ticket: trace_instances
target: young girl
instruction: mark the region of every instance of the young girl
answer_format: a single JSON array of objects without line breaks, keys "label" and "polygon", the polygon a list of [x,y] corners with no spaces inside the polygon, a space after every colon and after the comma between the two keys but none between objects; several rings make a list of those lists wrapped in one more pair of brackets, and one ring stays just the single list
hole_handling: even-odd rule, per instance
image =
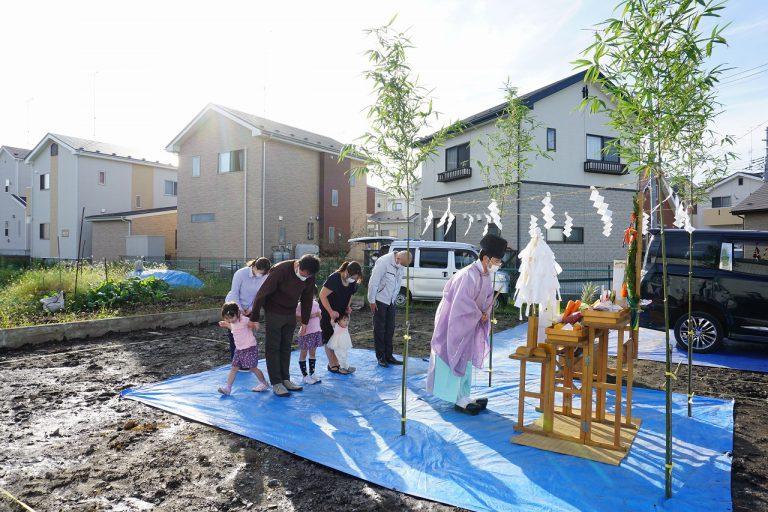
[{"label": "young girl", "polygon": [[[318,301],[314,299],[312,305],[310,321],[307,325],[306,334],[297,338],[297,343],[300,349],[300,355],[299,364],[303,377],[303,382],[309,385],[316,384],[322,380],[314,376],[316,361],[316,348],[323,346],[322,332],[320,324],[321,310]],[[297,305],[296,314],[297,322],[301,322],[301,304]],[[309,352],[309,371],[307,371],[307,364],[306,359]]]},{"label": "young girl", "polygon": [[352,347],[351,337],[348,331],[349,317],[348,313],[343,313],[338,318],[333,328],[334,332],[327,344],[328,348],[334,351],[338,359],[340,368],[344,370],[348,373],[352,373],[354,369],[348,365],[348,357],[349,351]]},{"label": "young girl", "polygon": [[258,344],[253,332],[255,325],[246,315],[241,313],[240,308],[237,302],[226,302],[222,308],[222,320],[219,325],[230,330],[234,339],[235,349],[231,368],[227,378],[226,386],[217,388],[224,395],[231,395],[232,385],[240,368],[249,369],[259,379],[260,384],[252,390],[258,392],[266,391],[269,387],[262,372],[257,368],[258,362]]}]

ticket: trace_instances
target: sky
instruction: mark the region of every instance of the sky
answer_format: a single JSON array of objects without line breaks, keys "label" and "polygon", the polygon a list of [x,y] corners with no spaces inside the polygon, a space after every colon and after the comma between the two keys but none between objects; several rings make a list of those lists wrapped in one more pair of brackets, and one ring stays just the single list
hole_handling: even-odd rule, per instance
[{"label": "sky", "polygon": [[[502,101],[501,87],[507,78],[523,93],[574,73],[571,63],[591,39],[590,28],[611,15],[614,2],[601,0],[477,1],[335,1],[247,2],[220,0],[216,2],[134,1],[9,2],[3,9],[0,43],[6,67],[0,78],[0,144],[31,148],[48,132],[83,137],[141,149],[153,153],[165,147],[206,104],[214,102],[348,142],[366,131],[364,108],[371,103],[370,86],[361,75],[367,64],[364,53],[373,43],[363,30],[384,24],[396,13],[398,27],[408,28],[414,46],[409,58],[423,85],[431,89],[435,107],[447,122],[476,113]],[[768,24],[768,2],[761,0],[730,0],[722,18],[731,24],[725,33],[729,46],[719,50],[713,61],[733,67],[720,90],[724,111],[717,121],[717,130],[739,138],[735,149],[742,159],[730,167],[736,171],[765,153],[765,129],[768,119]]]}]

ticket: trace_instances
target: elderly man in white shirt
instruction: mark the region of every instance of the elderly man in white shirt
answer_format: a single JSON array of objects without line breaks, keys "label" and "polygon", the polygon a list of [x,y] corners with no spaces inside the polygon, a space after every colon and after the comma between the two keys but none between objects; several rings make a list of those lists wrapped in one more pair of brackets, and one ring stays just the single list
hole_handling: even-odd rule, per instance
[{"label": "elderly man in white shirt", "polygon": [[406,271],[406,267],[412,262],[411,253],[407,251],[390,252],[380,257],[375,264],[368,285],[368,299],[374,318],[374,335],[376,355],[379,366],[386,367],[393,365],[402,365],[402,361],[395,359],[393,355],[393,340],[395,324],[395,314],[396,310],[395,301],[401,287],[401,283]]}]

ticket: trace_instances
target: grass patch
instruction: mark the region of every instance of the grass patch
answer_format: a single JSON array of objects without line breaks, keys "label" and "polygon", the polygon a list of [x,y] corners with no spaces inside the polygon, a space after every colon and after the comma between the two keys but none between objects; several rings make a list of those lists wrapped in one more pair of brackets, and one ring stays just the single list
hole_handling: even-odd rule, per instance
[{"label": "grass patch", "polygon": [[[186,288],[170,290],[166,293],[153,296],[143,295],[140,302],[136,300],[117,301],[120,304],[109,305],[99,304],[92,307],[83,307],[83,299],[94,290],[112,288],[103,286],[107,279],[119,290],[135,288],[126,285],[127,274],[133,270],[133,265],[119,262],[105,264],[101,263],[82,265],[77,281],[77,300],[75,300],[75,269],[72,264],[62,263],[47,267],[39,266],[27,269],[0,268],[0,329],[41,324],[108,318],[136,314],[144,314],[178,310],[198,309],[219,306],[229,289],[230,277],[203,273],[196,276],[204,282],[203,288],[197,290]],[[65,310],[53,314],[43,311],[40,299],[58,292],[65,291]],[[146,269],[164,268],[160,266]]]}]

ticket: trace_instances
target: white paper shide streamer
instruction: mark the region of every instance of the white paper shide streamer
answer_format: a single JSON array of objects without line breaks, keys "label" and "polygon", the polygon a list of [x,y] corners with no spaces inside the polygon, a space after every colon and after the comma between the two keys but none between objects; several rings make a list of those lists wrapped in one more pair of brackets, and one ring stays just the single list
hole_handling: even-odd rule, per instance
[{"label": "white paper shide streamer", "polygon": [[503,230],[502,229],[502,225],[500,215],[500,210],[497,203],[495,199],[490,202],[487,208],[489,211],[489,215],[486,217],[490,217],[490,221],[498,227],[499,231]]},{"label": "white paper shide streamer", "polygon": [[608,209],[608,203],[606,203],[604,197],[600,195],[595,187],[591,186],[590,202],[591,200],[594,206],[597,210],[597,212],[601,217],[603,224],[603,235],[609,238],[612,228],[612,211]]},{"label": "white paper shide streamer", "polygon": [[491,223],[491,219],[489,215],[487,214],[482,214],[485,216],[486,224],[483,231],[482,236],[484,237],[488,232],[489,226]]},{"label": "white paper shide streamer", "polygon": [[567,238],[571,236],[573,224],[573,219],[569,216],[568,211],[564,212],[565,220],[563,228],[563,235]]},{"label": "white paper shide streamer", "polygon": [[425,226],[422,232],[422,236],[425,234],[431,224],[432,224],[434,217],[431,207],[429,207],[427,216],[425,220]]},{"label": "white paper shide streamer", "polygon": [[465,238],[467,236],[473,223],[474,217],[472,214],[468,214],[464,213],[463,218],[468,221],[467,229],[466,230],[464,234]]},{"label": "white paper shide streamer", "polygon": [[548,191],[545,197],[541,201],[543,205],[542,212],[544,223],[544,228],[548,230],[555,225],[555,222],[553,208],[551,202],[551,195]]},{"label": "white paper shide streamer", "polygon": [[647,213],[643,212],[642,217],[642,233],[643,235],[647,235],[649,231],[650,217],[651,216]]}]

